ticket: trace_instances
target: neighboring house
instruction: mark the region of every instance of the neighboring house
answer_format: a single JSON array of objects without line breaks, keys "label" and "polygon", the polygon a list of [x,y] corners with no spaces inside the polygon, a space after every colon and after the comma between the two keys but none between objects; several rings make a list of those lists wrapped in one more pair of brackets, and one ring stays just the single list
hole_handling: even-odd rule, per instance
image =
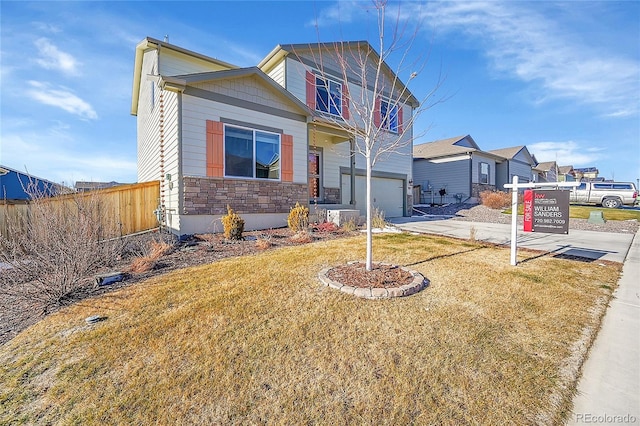
[{"label": "neighboring house", "polygon": [[512,183],[514,176],[518,176],[519,183],[525,183],[533,181],[533,174],[532,169],[535,165],[535,159],[528,150],[526,146],[522,145],[512,147],[488,151],[502,158],[504,161],[496,163],[496,189],[503,191],[508,191],[504,186],[505,184]]},{"label": "neighboring house", "polygon": [[0,165],[0,199],[8,201],[27,201],[32,198],[32,195],[41,196],[49,196],[71,192],[71,190],[61,185],[5,166]]},{"label": "neighboring house", "polygon": [[586,168],[577,168],[573,169],[574,171],[576,181],[598,181],[603,179],[598,177],[599,172],[596,167],[590,167]]},{"label": "neighboring house", "polygon": [[558,181],[561,182],[572,182],[576,180],[575,176],[575,172],[573,168],[574,167],[570,165],[568,166],[559,166],[558,169]]},{"label": "neighboring house", "polygon": [[473,202],[477,201],[480,193],[486,190],[496,190],[496,164],[505,158],[491,153],[482,151],[470,135],[466,135],[417,145],[413,146],[413,166],[414,186],[419,186],[420,203],[461,202],[468,201]]},{"label": "neighboring house", "polygon": [[[308,206],[310,201],[326,203],[323,207],[353,207],[365,211],[361,160],[350,161],[351,137],[323,118],[326,113],[349,121],[349,101],[343,94],[358,88],[355,74],[346,82],[326,64],[316,64],[312,58],[329,57],[318,44],[277,46],[257,67],[242,68],[151,38],[146,38],[136,46],[131,114],[137,116],[138,142],[138,181],[160,180],[161,190],[159,204],[166,212],[165,223],[174,233],[181,235],[222,230],[218,219],[226,212],[227,204],[244,218],[246,230],[286,226],[287,215],[296,202]],[[411,143],[406,156],[395,155],[375,168],[374,203],[386,211],[388,217],[408,215],[411,210],[411,198],[406,192],[411,179]],[[338,110],[322,111],[317,102],[323,96],[331,96]],[[366,43],[345,43],[348,48],[365,52],[374,59],[375,51]],[[411,95],[402,111],[405,117],[410,117],[417,103]],[[318,85],[318,69],[336,78]],[[413,129],[397,129],[411,139]]]},{"label": "neighboring house", "polygon": [[556,161],[550,161],[548,162],[543,162],[539,163],[533,168],[534,178],[534,182],[558,182],[559,171]]}]

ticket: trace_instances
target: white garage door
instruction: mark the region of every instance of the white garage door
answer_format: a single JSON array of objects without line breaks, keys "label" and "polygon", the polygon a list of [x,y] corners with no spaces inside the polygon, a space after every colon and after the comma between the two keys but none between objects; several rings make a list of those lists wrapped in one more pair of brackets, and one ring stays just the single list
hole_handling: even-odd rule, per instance
[{"label": "white garage door", "polygon": [[[404,196],[403,185],[403,180],[399,179],[381,178],[374,177],[372,180],[372,202],[373,206],[384,212],[386,218],[398,217],[403,217],[403,200]],[[356,176],[356,205],[362,215],[366,215],[366,178],[363,176]],[[345,173],[342,177],[342,204],[348,204],[351,198],[350,183],[350,176]]]}]

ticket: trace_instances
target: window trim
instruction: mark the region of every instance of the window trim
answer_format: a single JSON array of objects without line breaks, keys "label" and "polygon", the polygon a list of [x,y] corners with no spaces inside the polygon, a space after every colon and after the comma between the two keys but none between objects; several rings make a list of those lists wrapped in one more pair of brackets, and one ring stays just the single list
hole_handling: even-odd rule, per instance
[{"label": "window trim", "polygon": [[[337,117],[342,117],[343,111],[344,83],[334,79],[314,74],[315,79],[314,83],[315,91],[315,110],[324,113]],[[326,89],[328,100],[327,110],[322,109],[324,102],[318,102],[319,92],[320,88]],[[332,83],[338,86],[340,96],[339,97],[338,102],[331,102],[331,85]],[[337,113],[331,112],[332,103],[334,104],[337,111]],[[320,79],[321,84],[318,83]]]},{"label": "window trim", "polygon": [[[224,178],[237,179],[246,179],[275,182],[282,182],[282,134],[277,132],[265,131],[266,130],[239,125],[223,123],[223,142]],[[227,128],[232,128],[251,131],[252,133],[252,176],[240,176],[227,174],[227,139]],[[256,134],[258,132],[277,136],[278,140],[278,159],[279,163],[278,170],[278,178],[268,178],[256,177],[256,151],[257,147]]]},{"label": "window trim", "polygon": [[[490,165],[489,163],[480,161],[478,164],[478,174],[479,184],[490,184]],[[482,171],[482,165],[486,165],[487,170],[486,177],[486,181],[487,182],[483,181],[483,176],[485,175]]]},{"label": "window trim", "polygon": [[[399,116],[400,106],[397,102],[394,106],[389,99],[380,98],[380,128],[388,131],[394,133],[398,134],[400,129]],[[391,110],[395,109],[395,127],[396,128],[392,127],[393,122],[389,119],[393,117],[388,114],[383,114],[383,107],[386,103],[387,109],[387,113],[390,107]]]}]

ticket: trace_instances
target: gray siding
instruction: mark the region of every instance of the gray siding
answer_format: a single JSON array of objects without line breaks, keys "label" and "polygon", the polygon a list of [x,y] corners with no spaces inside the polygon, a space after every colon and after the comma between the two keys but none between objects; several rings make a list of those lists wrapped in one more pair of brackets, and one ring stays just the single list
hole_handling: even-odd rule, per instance
[{"label": "gray siding", "polygon": [[[470,196],[471,188],[470,163],[471,159],[467,157],[455,161],[451,161],[436,163],[430,160],[418,159],[414,160],[413,169],[414,185],[420,185],[422,190],[426,190],[430,184],[434,192],[434,202],[440,202],[440,196],[438,192],[442,187],[446,190],[447,195],[443,202],[452,202],[455,200],[454,195],[459,193],[465,195],[465,198]],[[428,203],[431,200],[423,200]]]}]

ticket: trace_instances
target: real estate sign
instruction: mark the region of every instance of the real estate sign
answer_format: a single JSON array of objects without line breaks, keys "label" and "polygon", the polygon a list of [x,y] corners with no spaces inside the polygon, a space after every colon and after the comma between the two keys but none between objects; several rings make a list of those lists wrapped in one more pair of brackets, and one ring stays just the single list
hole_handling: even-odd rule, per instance
[{"label": "real estate sign", "polygon": [[524,232],[541,232],[563,234],[568,234],[569,224],[569,195],[570,191],[560,190],[525,190],[524,195]]}]

